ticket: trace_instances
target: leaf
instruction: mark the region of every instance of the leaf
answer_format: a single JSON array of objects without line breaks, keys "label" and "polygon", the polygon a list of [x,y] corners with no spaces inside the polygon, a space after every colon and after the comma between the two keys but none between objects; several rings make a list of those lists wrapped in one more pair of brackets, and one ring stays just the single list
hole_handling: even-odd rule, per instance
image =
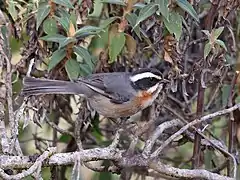
[{"label": "leaf", "polygon": [[168,4],[168,0],[157,0],[155,1],[158,5],[157,15],[158,14],[159,16],[160,12],[164,18],[165,17],[168,21],[169,19],[169,11]]},{"label": "leaf", "polygon": [[54,52],[53,53],[50,61],[48,65],[48,71],[49,71],[53,68],[66,56],[66,52],[65,49],[61,49],[57,50]]},{"label": "leaf", "polygon": [[80,70],[79,64],[80,65],[77,61],[73,59],[70,59],[66,62],[65,67],[65,68],[69,78],[72,80],[76,80],[79,76]]},{"label": "leaf", "polygon": [[52,34],[57,34],[58,31],[57,24],[56,20],[51,18],[46,19],[43,23],[43,31],[47,34],[51,35]]},{"label": "leaf", "polygon": [[101,13],[102,13],[103,5],[102,1],[100,0],[94,0],[93,3],[93,12],[87,16],[90,17],[100,17]]},{"label": "leaf", "polygon": [[70,19],[70,17],[67,16],[61,17],[54,16],[56,17],[54,18],[58,20],[57,21],[61,24],[65,31],[66,32],[68,32],[70,21],[69,17]]},{"label": "leaf", "polygon": [[139,23],[145,20],[152,15],[158,10],[158,6],[155,4],[149,4],[140,10],[138,18],[137,17],[136,23],[133,28],[134,29],[138,24],[139,26]]},{"label": "leaf", "polygon": [[224,27],[220,27],[217,29],[213,30],[213,38],[216,39],[220,36],[224,29]]},{"label": "leaf", "polygon": [[112,17],[108,19],[104,20],[102,21],[104,22],[101,22],[100,26],[102,29],[106,28],[106,27],[120,17],[114,16],[116,17]]},{"label": "leaf", "polygon": [[52,35],[47,35],[40,38],[39,39],[46,41],[57,42],[58,43],[63,40],[67,38],[67,37],[64,36],[60,34],[50,34]]},{"label": "leaf", "polygon": [[126,43],[126,47],[129,54],[131,58],[135,55],[137,47],[137,44],[135,39],[131,36],[127,34],[125,34],[126,41],[125,45]]},{"label": "leaf", "polygon": [[209,42],[205,45],[204,50],[204,59],[206,59],[206,58],[209,54],[211,50],[211,46]]},{"label": "leaf", "polygon": [[85,60],[84,62],[86,62],[86,63],[89,67],[93,67],[92,58],[87,49],[84,48],[80,46],[74,46],[73,49],[74,52]]},{"label": "leaf", "polygon": [[70,21],[72,22],[75,27],[76,27],[77,22],[77,18],[76,14],[72,13],[70,17]]},{"label": "leaf", "polygon": [[141,41],[142,39],[140,33],[140,29],[139,25],[137,26],[135,26],[137,18],[137,15],[133,13],[130,13],[126,15],[126,18],[127,20],[130,24],[133,29],[134,25],[135,27],[133,30]]},{"label": "leaf", "polygon": [[80,67],[80,74],[83,78],[84,77],[88,75],[92,74],[93,68],[90,67],[86,64],[81,64]]},{"label": "leaf", "polygon": [[16,20],[18,16],[18,13],[16,9],[15,2],[14,0],[9,0],[8,3],[9,3],[8,7],[8,11],[13,19],[14,20]]},{"label": "leaf", "polygon": [[36,23],[37,25],[36,26],[37,31],[39,27],[45,18],[49,15],[50,11],[50,6],[48,5],[43,5],[39,7],[37,12]]},{"label": "leaf", "polygon": [[168,62],[173,65],[173,61],[171,57],[167,51],[165,49],[164,51],[164,60]]},{"label": "leaf", "polygon": [[122,0],[103,0],[100,2],[105,3],[113,4],[126,6],[126,3]]},{"label": "leaf", "polygon": [[76,39],[72,37],[66,37],[65,39],[61,39],[59,42],[59,48],[61,48],[73,42],[76,42]]},{"label": "leaf", "polygon": [[225,49],[226,52],[227,50],[227,48],[225,44],[222,40],[217,39],[215,42],[216,43],[221,46],[221,47]]},{"label": "leaf", "polygon": [[106,51],[106,50],[108,46],[108,29],[110,28],[106,28],[105,31],[100,32],[99,35],[100,36],[95,36],[91,41],[89,48],[88,48],[92,55],[99,57],[97,56],[99,56],[101,52]]},{"label": "leaf", "polygon": [[189,14],[194,18],[192,19],[195,19],[198,23],[199,21],[199,19],[197,14],[192,5],[186,0],[177,0],[176,2],[178,5],[180,7]]},{"label": "leaf", "polygon": [[169,21],[165,18],[163,18],[164,23],[166,27],[170,33],[175,35],[176,39],[179,40],[182,32],[182,20],[181,16],[177,13],[173,11],[169,14]]},{"label": "leaf", "polygon": [[72,4],[69,0],[53,0],[54,3],[61,5],[65,7],[73,9],[74,8]]},{"label": "leaf", "polygon": [[70,14],[68,13],[67,9],[63,7],[59,7],[56,12],[56,15],[60,17],[65,17],[70,18]]},{"label": "leaf", "polygon": [[76,31],[75,36],[76,37],[85,37],[90,35],[94,35],[97,34],[102,31],[102,28],[93,26],[85,26],[80,29]]},{"label": "leaf", "polygon": [[68,35],[69,37],[73,37],[74,36],[76,31],[73,23],[71,21],[69,25]]},{"label": "leaf", "polygon": [[221,95],[222,99],[222,106],[225,107],[229,104],[227,104],[228,102],[228,97],[230,93],[231,87],[231,85],[223,85],[221,89],[222,93],[222,97]]},{"label": "leaf", "polygon": [[114,62],[116,59],[118,55],[119,55],[123,48],[125,43],[125,36],[123,32],[118,32],[115,36],[111,37],[109,47],[109,49],[110,63]]},{"label": "leaf", "polygon": [[135,3],[133,7],[135,9],[141,9],[145,7],[146,5],[144,3],[138,2],[139,3]]}]

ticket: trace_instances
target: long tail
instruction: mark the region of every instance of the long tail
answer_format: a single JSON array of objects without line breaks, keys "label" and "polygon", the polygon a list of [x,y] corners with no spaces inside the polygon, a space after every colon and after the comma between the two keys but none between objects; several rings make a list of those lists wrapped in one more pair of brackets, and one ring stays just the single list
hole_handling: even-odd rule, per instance
[{"label": "long tail", "polygon": [[25,77],[23,83],[24,86],[22,91],[21,94],[22,96],[26,96],[44,94],[84,94],[84,89],[85,91],[86,87],[82,82],[74,82],[57,80],[41,79],[30,77]]}]

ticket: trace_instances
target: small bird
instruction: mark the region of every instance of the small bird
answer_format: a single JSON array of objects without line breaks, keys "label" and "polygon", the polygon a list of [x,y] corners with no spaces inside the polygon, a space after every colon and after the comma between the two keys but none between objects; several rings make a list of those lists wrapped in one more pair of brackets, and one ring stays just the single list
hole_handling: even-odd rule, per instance
[{"label": "small bird", "polygon": [[163,79],[161,72],[156,69],[152,68],[144,68],[131,72],[124,72],[102,73],[92,74],[86,77],[81,78],[75,81],[66,81],[56,80],[42,79],[30,77],[25,77],[23,83],[24,86],[21,95],[26,96],[44,94],[75,94],[82,95],[86,97],[91,107],[95,110],[100,114],[106,117],[113,118],[122,118],[131,116],[151,105],[161,91],[164,85],[167,81]]}]

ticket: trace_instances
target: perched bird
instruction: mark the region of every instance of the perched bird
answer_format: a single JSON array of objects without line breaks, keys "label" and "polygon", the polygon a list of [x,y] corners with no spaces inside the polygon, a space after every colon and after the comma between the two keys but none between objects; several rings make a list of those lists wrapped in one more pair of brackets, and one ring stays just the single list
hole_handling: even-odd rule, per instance
[{"label": "perched bird", "polygon": [[77,94],[82,95],[86,97],[91,107],[95,110],[100,114],[106,117],[116,118],[127,117],[131,116],[151,105],[158,95],[167,81],[163,79],[162,75],[157,69],[151,68],[145,68],[130,72],[123,72],[103,73],[93,74],[88,76],[84,78],[81,78],[76,81],[66,81],[56,80],[42,79],[30,77],[24,77],[24,85],[21,95],[26,96],[44,94]]}]

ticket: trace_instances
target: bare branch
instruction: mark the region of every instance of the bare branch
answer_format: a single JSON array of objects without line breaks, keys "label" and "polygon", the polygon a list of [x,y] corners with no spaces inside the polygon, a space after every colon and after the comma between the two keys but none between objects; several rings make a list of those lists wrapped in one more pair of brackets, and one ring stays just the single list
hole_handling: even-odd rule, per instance
[{"label": "bare branch", "polygon": [[152,135],[146,142],[143,153],[143,155],[147,157],[149,156],[154,145],[159,136],[162,134],[165,129],[176,126],[182,124],[182,122],[178,119],[173,119],[175,120],[168,121],[161,124],[157,127],[155,131]]},{"label": "bare branch", "polygon": [[225,176],[218,175],[220,174],[209,173],[209,171],[202,169],[191,170],[187,169],[181,169],[177,168],[162,164],[162,163],[158,161],[159,162],[150,164],[150,167],[156,171],[162,174],[172,177],[178,178],[201,179],[221,180],[234,180],[234,178],[230,178]]},{"label": "bare branch", "polygon": [[[4,178],[6,180],[16,180],[14,179],[18,180],[23,178],[34,173],[34,172],[39,171],[39,167],[40,169],[44,160],[45,160],[51,155],[56,152],[56,148],[49,148],[49,150],[44,152],[41,156],[37,158],[36,162],[27,170],[22,172],[23,173],[19,173],[15,175],[9,175],[5,173],[3,169],[0,169],[0,177]],[[21,163],[20,161],[19,164]]]},{"label": "bare branch", "polygon": [[[4,155],[0,156],[0,168],[4,169],[9,168],[27,168],[31,166],[26,172],[31,173],[35,172],[41,162],[43,166],[60,165],[65,165],[74,164],[76,156],[81,157],[81,161],[87,162],[106,159],[107,160],[112,160],[117,163],[119,167],[124,167],[129,168],[140,167],[144,168],[149,167],[158,172],[172,177],[183,178],[196,178],[214,180],[234,180],[231,178],[210,172],[206,170],[200,169],[193,170],[183,169],[179,169],[171,166],[165,165],[160,162],[155,160],[151,160],[150,158],[145,158],[139,154],[131,156],[132,157],[127,156],[123,150],[108,148],[97,148],[93,149],[83,150],[79,152],[65,153],[59,153],[55,154],[50,157],[49,156],[51,154],[48,150],[42,156],[40,163],[38,158],[36,162],[32,165],[31,161],[27,155],[22,157],[18,156],[8,156]],[[5,178],[14,177],[5,174],[1,169],[0,175]],[[48,160],[42,161],[42,160],[47,158],[48,156],[49,158]],[[23,177],[21,172],[21,177]],[[20,175],[17,176],[20,177]]]},{"label": "bare branch", "polygon": [[150,156],[153,158],[158,156],[162,150],[166,147],[176,138],[184,132],[189,128],[197,124],[213,118],[219,116],[227,114],[239,108],[240,108],[240,103],[239,103],[230,108],[215,112],[215,113],[210,114],[206,115],[199,119],[197,119],[189,123],[183,127],[178,131],[167,139],[162,146],[161,146]]},{"label": "bare branch", "polygon": [[2,103],[0,101],[0,138],[1,142],[2,150],[4,154],[7,153],[8,153],[9,147],[9,140],[7,136],[7,131],[5,126],[4,117],[4,107]]}]

